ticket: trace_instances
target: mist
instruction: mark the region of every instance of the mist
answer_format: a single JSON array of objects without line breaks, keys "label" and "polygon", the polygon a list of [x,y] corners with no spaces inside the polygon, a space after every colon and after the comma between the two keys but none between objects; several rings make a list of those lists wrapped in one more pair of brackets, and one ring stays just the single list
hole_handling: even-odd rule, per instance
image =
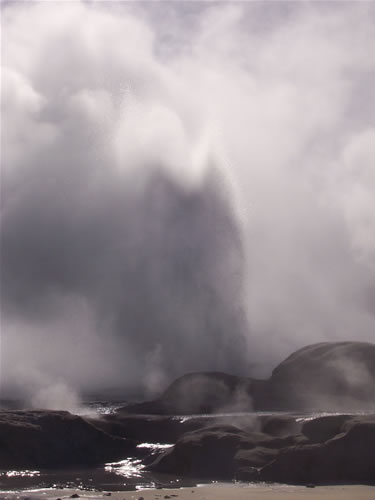
[{"label": "mist", "polygon": [[189,371],[214,370],[243,375],[264,376],[293,349],[324,340],[373,340],[375,328],[375,123],[375,51],[375,6],[368,2],[264,3],[185,2],[179,3],[74,2],[9,2],[2,6],[3,43],[2,68],[1,269],[1,393],[22,395],[37,405],[55,407],[52,395],[57,393],[59,406],[76,405],[75,392],[110,390],[155,394],[174,378]]}]

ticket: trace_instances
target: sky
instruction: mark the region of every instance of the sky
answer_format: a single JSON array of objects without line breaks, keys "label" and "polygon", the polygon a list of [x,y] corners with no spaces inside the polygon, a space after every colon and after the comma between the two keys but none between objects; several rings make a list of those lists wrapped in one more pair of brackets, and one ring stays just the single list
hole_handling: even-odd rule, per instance
[{"label": "sky", "polygon": [[352,340],[374,341],[375,329],[375,6],[374,2],[181,2],[76,1],[6,2],[2,4],[1,303],[1,391],[5,394],[26,396],[34,405],[49,405],[53,393],[69,403],[81,391],[103,391],[110,388],[153,395],[174,378],[190,371],[212,370],[264,377],[287,355],[304,345],[325,341]]}]

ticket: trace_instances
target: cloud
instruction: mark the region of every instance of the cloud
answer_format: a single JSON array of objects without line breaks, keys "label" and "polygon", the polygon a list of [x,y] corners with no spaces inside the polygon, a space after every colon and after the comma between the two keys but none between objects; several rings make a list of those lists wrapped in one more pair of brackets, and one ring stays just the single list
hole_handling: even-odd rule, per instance
[{"label": "cloud", "polygon": [[[164,4],[161,10],[149,4],[16,2],[3,7],[4,46],[2,81],[3,100],[2,207],[2,377],[9,390],[23,385],[28,373],[34,372],[62,384],[84,389],[148,387],[152,391],[177,375],[194,370],[222,370],[246,374],[265,372],[290,351],[313,341],[353,338],[372,341],[375,321],[375,285],[370,273],[374,254],[373,150],[372,107],[363,104],[363,94],[370,93],[374,83],[374,7],[369,4],[235,4]],[[22,360],[22,374],[15,369],[15,360]]]}]

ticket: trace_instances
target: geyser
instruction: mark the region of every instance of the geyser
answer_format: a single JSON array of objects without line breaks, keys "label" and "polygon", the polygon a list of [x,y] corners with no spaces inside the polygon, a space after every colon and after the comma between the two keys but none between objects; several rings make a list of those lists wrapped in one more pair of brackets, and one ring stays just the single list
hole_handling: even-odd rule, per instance
[{"label": "geyser", "polygon": [[1,392],[49,395],[53,387],[101,390],[111,387],[155,392],[186,371],[216,370],[264,377],[283,357],[304,345],[330,340],[372,340],[375,324],[373,264],[374,246],[373,106],[365,97],[374,86],[374,8],[368,3],[302,5],[291,3],[266,6],[256,2],[235,5],[208,2],[151,4],[114,2],[6,2],[2,4],[3,29],[2,88],[3,92],[1,254]]}]

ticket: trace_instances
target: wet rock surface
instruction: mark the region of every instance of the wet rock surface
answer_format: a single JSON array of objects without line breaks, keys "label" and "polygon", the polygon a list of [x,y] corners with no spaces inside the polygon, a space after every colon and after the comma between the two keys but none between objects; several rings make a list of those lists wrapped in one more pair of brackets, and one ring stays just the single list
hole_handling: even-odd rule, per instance
[{"label": "wet rock surface", "polygon": [[[291,415],[257,416],[249,415],[208,418],[192,418],[185,421],[169,417],[132,416],[130,421],[128,417],[116,416],[115,425],[110,418],[88,420],[63,412],[0,412],[0,468],[61,467],[72,467],[78,464],[89,467],[109,461],[121,460],[127,457],[139,457],[149,471],[186,477],[223,480],[267,481],[300,484],[319,484],[344,482],[375,483],[375,415],[337,415],[318,417],[312,420],[304,420]],[[133,441],[143,435],[151,443],[171,441],[174,445],[151,455],[147,449],[135,447],[141,440]],[[151,432],[154,424],[158,431]]]},{"label": "wet rock surface", "polygon": [[181,474],[186,476],[219,479],[238,479],[250,481],[265,481],[298,484],[318,484],[347,482],[375,484],[375,462],[374,458],[375,440],[375,416],[347,416],[340,421],[336,416],[318,418],[302,426],[300,433],[278,437],[256,431],[244,431],[234,427],[217,427],[203,429],[188,433],[178,440],[174,447],[161,454],[149,467],[154,471]]},{"label": "wet rock surface", "polygon": [[48,468],[79,465],[89,466],[120,458],[130,453],[136,447],[131,441],[111,435],[99,429],[83,418],[76,416],[64,411],[0,411],[0,469],[30,467]]}]

